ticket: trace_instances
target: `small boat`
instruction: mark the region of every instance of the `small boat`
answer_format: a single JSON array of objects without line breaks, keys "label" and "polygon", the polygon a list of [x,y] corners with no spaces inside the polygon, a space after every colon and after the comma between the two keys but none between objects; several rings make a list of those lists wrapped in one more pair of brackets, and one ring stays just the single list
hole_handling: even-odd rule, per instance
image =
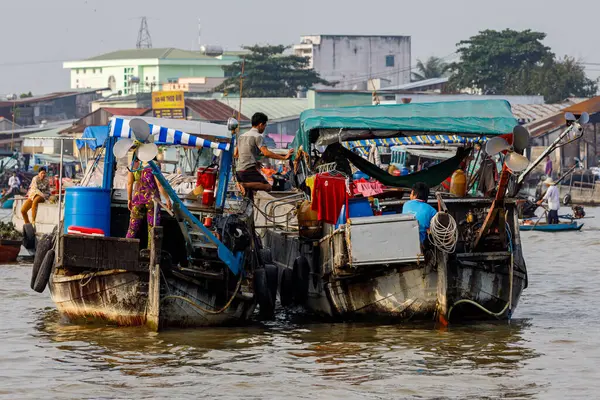
[{"label": "small boat", "polygon": [[575,221],[570,222],[563,222],[556,224],[539,223],[537,224],[528,224],[522,223],[518,226],[520,231],[538,231],[549,232],[572,231],[580,231],[584,224],[582,222],[581,224]]},{"label": "small boat", "polygon": [[20,240],[10,240],[0,239],[0,264],[15,262],[20,252],[22,241]]},{"label": "small boat", "polygon": [[7,200],[3,203],[2,204],[2,208],[5,209],[12,209],[14,204],[14,198],[13,200],[12,198]]}]

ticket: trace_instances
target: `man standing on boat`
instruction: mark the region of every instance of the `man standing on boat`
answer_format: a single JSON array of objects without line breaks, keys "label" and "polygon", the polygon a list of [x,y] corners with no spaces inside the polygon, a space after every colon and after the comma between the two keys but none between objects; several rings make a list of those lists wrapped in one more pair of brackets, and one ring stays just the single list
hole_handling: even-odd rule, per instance
[{"label": "man standing on boat", "polygon": [[424,182],[418,182],[413,185],[410,196],[410,200],[403,205],[402,213],[415,215],[419,226],[420,239],[421,243],[424,243],[427,237],[427,232],[430,227],[431,219],[438,213],[435,209],[427,203],[429,195],[429,187]]},{"label": "man standing on boat", "polygon": [[[38,204],[44,202],[49,197],[50,193],[49,181],[47,177],[46,168],[41,166],[37,175],[33,178],[27,195],[27,199],[22,206],[21,211],[25,224],[33,223],[35,224],[37,213]],[[30,222],[28,216],[28,212],[31,208],[32,212],[32,221]]]},{"label": "man standing on boat", "polygon": [[559,224],[558,211],[560,207],[560,199],[559,190],[552,179],[553,178],[549,177],[544,181],[544,185],[549,186],[543,198],[537,202],[538,206],[542,204],[545,199],[548,203],[547,224]]},{"label": "man standing on boat", "polygon": [[288,160],[294,151],[291,148],[285,156],[278,155],[270,151],[264,143],[263,134],[267,126],[268,118],[264,113],[257,112],[253,115],[251,120],[252,128],[248,131],[239,136],[237,145],[234,156],[238,159],[237,163],[236,178],[242,189],[243,194],[245,194],[245,190],[258,191],[256,190],[271,191],[272,187],[260,172],[261,166],[257,159],[261,154],[266,157],[278,160]]}]

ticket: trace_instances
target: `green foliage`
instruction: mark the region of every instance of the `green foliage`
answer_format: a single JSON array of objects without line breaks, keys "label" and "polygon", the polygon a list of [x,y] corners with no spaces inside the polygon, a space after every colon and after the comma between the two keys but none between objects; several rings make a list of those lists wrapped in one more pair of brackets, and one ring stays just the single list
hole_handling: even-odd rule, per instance
[{"label": "green foliage", "polygon": [[[243,82],[243,95],[249,97],[294,97],[298,89],[307,89],[317,84],[328,84],[328,82],[320,78],[318,74],[312,69],[308,69],[309,58],[283,54],[288,47],[282,45],[272,46],[262,46],[256,45],[243,48],[251,52],[245,56]],[[215,88],[215,91],[223,91],[229,93],[239,93],[240,79],[242,68],[242,60],[223,67],[225,75],[229,77],[222,84]]]},{"label": "green foliage", "polygon": [[595,95],[598,89],[597,83],[586,77],[583,66],[572,58],[556,59],[550,48],[542,44],[547,34],[530,30],[520,31],[507,29],[502,31],[485,30],[467,40],[457,43],[460,61],[449,65],[452,72],[449,84],[450,88],[456,90],[469,88],[479,90],[483,94],[528,95],[543,95],[548,103],[561,101],[571,96],[586,97]]},{"label": "green foliage", "polygon": [[444,76],[449,67],[447,63],[443,62],[441,58],[437,57],[429,57],[424,64],[421,60],[417,60],[417,64],[416,68],[418,72],[412,72],[412,81],[419,81],[427,79],[438,78]]},{"label": "green foliage", "polygon": [[21,93],[19,97],[22,99],[24,98],[28,98],[33,97],[33,95],[31,91],[27,92],[29,93]]},{"label": "green foliage", "polygon": [[22,233],[17,230],[12,222],[5,223],[5,222],[0,221],[0,237],[1,239],[10,240],[21,240],[22,238]]}]

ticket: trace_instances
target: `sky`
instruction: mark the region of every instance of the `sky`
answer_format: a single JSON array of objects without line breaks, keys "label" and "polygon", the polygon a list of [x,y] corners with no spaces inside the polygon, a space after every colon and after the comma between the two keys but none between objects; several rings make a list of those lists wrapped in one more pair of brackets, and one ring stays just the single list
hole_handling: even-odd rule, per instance
[{"label": "sky", "polygon": [[223,46],[226,50],[236,50],[242,46],[260,43],[292,45],[299,42],[300,36],[311,34],[356,34],[411,35],[413,64],[432,55],[443,57],[453,53],[458,42],[486,29],[530,29],[547,33],[545,43],[559,56],[568,55],[596,65],[586,65],[588,74],[592,79],[600,76],[600,53],[597,46],[599,32],[593,16],[600,15],[600,0],[581,0],[569,9],[564,1],[552,0],[432,0],[419,2],[403,0],[232,0],[226,1],[182,0],[28,0],[24,1],[2,1],[2,50],[0,54],[0,97],[10,93],[32,92],[38,94],[69,89],[68,72],[62,68],[62,62],[77,60],[116,50],[135,48],[141,15],[146,15],[154,47],[198,48],[198,21],[201,21],[203,43]]}]

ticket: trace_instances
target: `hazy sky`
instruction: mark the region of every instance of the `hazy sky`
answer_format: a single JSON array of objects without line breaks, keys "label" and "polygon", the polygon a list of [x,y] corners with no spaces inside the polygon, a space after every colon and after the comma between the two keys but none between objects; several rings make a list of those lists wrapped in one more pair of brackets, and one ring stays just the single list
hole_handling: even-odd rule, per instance
[{"label": "hazy sky", "polygon": [[202,21],[203,43],[220,45],[229,50],[256,43],[295,44],[303,34],[387,34],[412,36],[412,61],[434,55],[442,57],[454,52],[456,43],[484,29],[531,29],[548,33],[545,43],[557,54],[574,56],[589,64],[588,75],[595,78],[600,74],[600,54],[597,45],[600,34],[596,21],[600,11],[600,0],[582,0],[569,7],[564,1],[550,0],[431,0],[427,1],[385,0],[231,0],[227,1],[187,0],[38,0],[16,1],[2,0],[2,50],[0,54],[0,95],[15,92],[32,91],[36,94],[65,89],[69,87],[68,74],[62,67],[62,61],[80,59],[115,50],[135,47],[140,16],[147,16],[154,47],[197,48],[198,18]]}]

